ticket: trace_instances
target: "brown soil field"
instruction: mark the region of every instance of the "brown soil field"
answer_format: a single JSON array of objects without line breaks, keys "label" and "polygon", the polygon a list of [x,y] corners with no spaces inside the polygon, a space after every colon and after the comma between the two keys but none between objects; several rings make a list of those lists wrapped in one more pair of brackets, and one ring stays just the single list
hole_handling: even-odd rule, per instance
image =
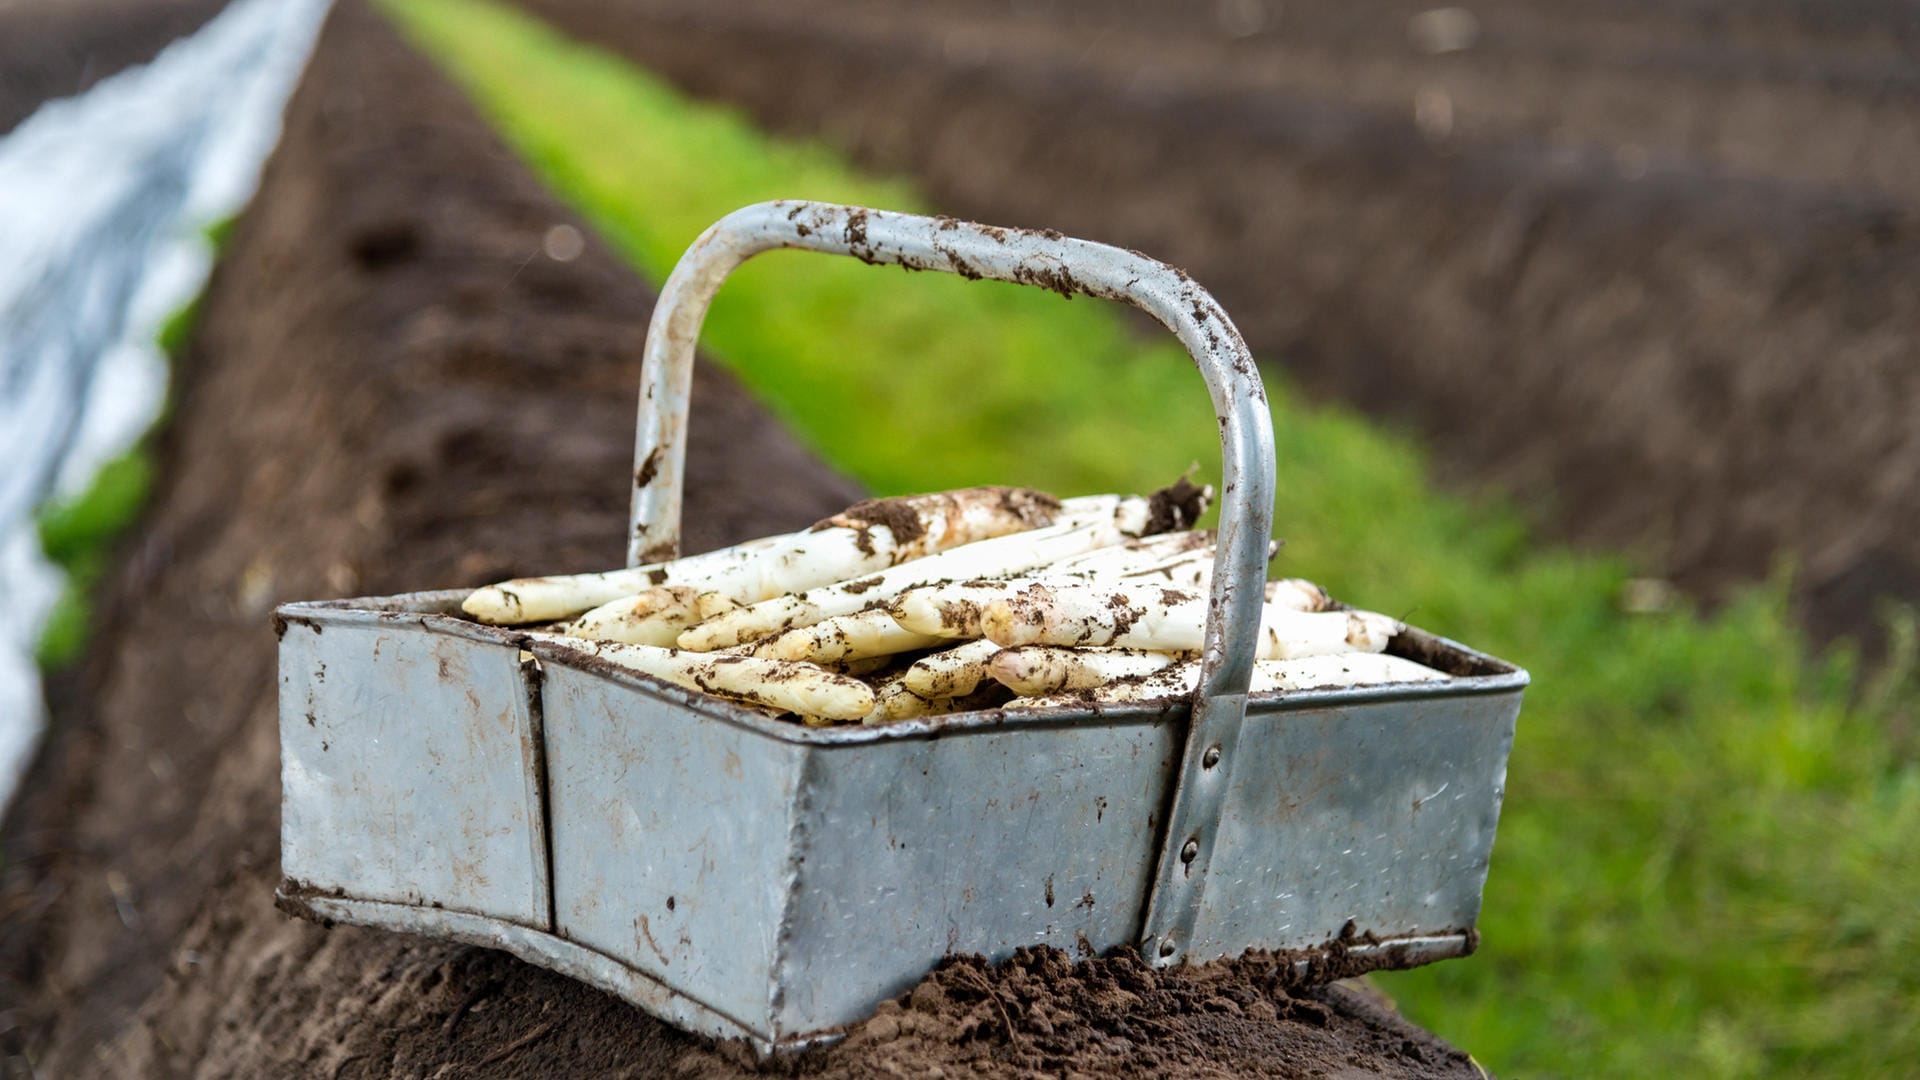
[{"label": "brown soil field", "polygon": [[145,62],[169,42],[198,28],[225,4],[225,0],[0,0],[0,136],[6,133],[46,100],[78,94],[98,81],[134,64]]},{"label": "brown soil field", "polygon": [[[649,291],[597,241],[564,262],[542,253],[550,229],[579,226],[481,123],[464,100],[357,0],[341,0],[289,112],[287,132],[210,285],[158,450],[160,486],[102,592],[97,634],[84,668],[57,701],[54,730],[0,833],[0,1074],[159,1077],[739,1076],[756,1070],[739,1047],[688,1037],[603,994],[491,951],[290,919],[274,909],[279,791],[274,638],[267,613],[278,600],[391,592],[617,564],[621,553],[637,361],[651,302]],[[1125,954],[1069,968],[1056,953],[1032,953],[996,971],[956,959],[836,1047],[778,1063],[772,1071],[803,1075],[1474,1076],[1473,1063],[1353,987],[1289,988],[1259,959],[1156,974]],[[687,490],[688,547],[695,550],[803,525],[854,500],[859,492],[802,450],[725,376],[704,365],[696,375]]]},{"label": "brown soil field", "polygon": [[1193,271],[1231,311],[1256,352],[1323,396],[1408,428],[1432,448],[1441,480],[1457,490],[1512,493],[1554,537],[1602,549],[1626,549],[1708,602],[1792,560],[1805,622],[1819,639],[1875,633],[1883,599],[1920,602],[1920,172],[1920,13],[1904,3],[1498,0],[1473,4],[1471,33],[1415,18],[1432,3],[1373,0],[1342,4],[943,0],[908,7],[871,0],[523,0],[564,30],[622,51],[697,95],[735,104],[774,131],[823,138],[873,168],[911,175],[943,211],[1001,224],[1051,227],[1144,250]]}]

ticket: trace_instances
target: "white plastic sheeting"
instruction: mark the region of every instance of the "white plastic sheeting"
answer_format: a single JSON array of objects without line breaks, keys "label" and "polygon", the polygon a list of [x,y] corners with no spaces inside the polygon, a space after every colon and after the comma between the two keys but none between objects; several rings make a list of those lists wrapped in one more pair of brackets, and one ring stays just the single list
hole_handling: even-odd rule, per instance
[{"label": "white plastic sheeting", "polygon": [[46,502],[80,494],[101,465],[139,440],[164,401],[167,371],[154,337],[167,316],[190,301],[203,284],[213,259],[205,228],[237,212],[255,188],[261,164],[278,136],[284,105],[310,49],[328,0],[236,0],[224,12],[144,65],[118,74],[77,97],[48,103],[0,141],[0,331],[0,809],[7,804],[44,725],[45,713],[33,650],[62,582],[41,551],[34,512]]}]

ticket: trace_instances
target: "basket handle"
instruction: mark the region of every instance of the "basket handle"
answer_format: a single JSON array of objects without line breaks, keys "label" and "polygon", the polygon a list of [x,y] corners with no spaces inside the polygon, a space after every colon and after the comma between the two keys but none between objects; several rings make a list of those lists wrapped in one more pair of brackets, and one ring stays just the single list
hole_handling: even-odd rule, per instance
[{"label": "basket handle", "polygon": [[728,275],[750,257],[775,249],[800,249],[851,256],[866,262],[1000,280],[1120,301],[1147,312],[1175,333],[1203,374],[1218,420],[1223,464],[1220,538],[1197,692],[1181,779],[1168,827],[1145,935],[1159,940],[1147,956],[1165,963],[1181,950],[1167,947],[1190,925],[1204,873],[1204,837],[1190,834],[1187,822],[1217,818],[1217,799],[1226,786],[1222,755],[1241,725],[1258,640],[1276,481],[1271,419],[1259,373],[1240,334],[1214,297],[1180,270],[1132,251],[1046,232],[999,228],[956,220],[805,201],[773,201],[745,207],[724,217],[693,242],[661,289],[645,342],[628,556],[629,566],[672,558],[678,553],[688,403],[697,339],[711,302]]}]

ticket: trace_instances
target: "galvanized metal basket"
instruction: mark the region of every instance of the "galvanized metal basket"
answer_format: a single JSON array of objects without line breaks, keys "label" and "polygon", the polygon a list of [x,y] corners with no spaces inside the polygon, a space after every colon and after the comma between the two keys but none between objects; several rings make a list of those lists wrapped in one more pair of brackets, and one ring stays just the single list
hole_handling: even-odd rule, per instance
[{"label": "galvanized metal basket", "polygon": [[1330,957],[1339,971],[1412,965],[1471,952],[1525,672],[1454,643],[1409,629],[1391,649],[1453,675],[1443,682],[1249,695],[1275,484],[1270,418],[1257,369],[1225,311],[1184,273],[1136,253],[1057,235],[808,202],[768,202],[730,214],[695,242],[663,288],[646,340],[629,563],[676,554],[687,400],[698,328],[724,277],[753,254],[791,247],[1116,299],[1144,309],[1174,331],[1202,370],[1219,418],[1224,467],[1221,536],[1199,692],[1190,704],[978,712],[871,727],[811,729],[598,662],[580,650],[458,617],[459,590],[287,605],[278,610],[284,800],[281,905],[301,915],[492,945],[603,988],[688,1029],[781,1049],[830,1038],[954,952],[1004,957],[1020,946],[1050,944],[1084,955],[1132,944],[1159,965],[1276,949],[1300,965]]}]

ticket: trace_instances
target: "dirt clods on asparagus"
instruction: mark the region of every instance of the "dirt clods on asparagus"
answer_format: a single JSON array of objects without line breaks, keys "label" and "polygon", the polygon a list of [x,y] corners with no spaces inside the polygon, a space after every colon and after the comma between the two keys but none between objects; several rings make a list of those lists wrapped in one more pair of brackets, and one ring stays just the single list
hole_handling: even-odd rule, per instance
[{"label": "dirt clods on asparagus", "polygon": [[1429,1042],[1418,1044],[1384,1026],[1364,1025],[1355,1033],[1351,1019],[1340,1015],[1368,999],[1368,991],[1342,986],[1298,990],[1286,977],[1293,965],[1262,954],[1201,967],[1154,970],[1130,949],[1076,963],[1060,950],[1045,947],[1023,949],[999,968],[976,956],[950,957],[907,996],[882,1004],[874,1017],[852,1030],[827,1075],[923,1075],[934,1061],[994,1075],[1027,1076],[1089,1075],[1127,1077],[1200,1074],[1225,1068],[1234,1075],[1268,1077],[1396,1074],[1420,1076],[1476,1075],[1467,1056]]},{"label": "dirt clods on asparagus", "polygon": [[[924,536],[927,530],[920,506],[916,505],[915,497],[908,496],[864,500],[815,525],[815,530],[850,524],[859,527],[883,526],[889,529],[897,546],[905,547]],[[1011,516],[1025,522],[1029,528],[1051,524],[1055,513],[1060,510],[1060,502],[1049,494],[1029,489],[997,486],[985,489],[997,493],[999,506]],[[873,544],[863,529],[859,543],[862,550],[871,554]]]},{"label": "dirt clods on asparagus", "polygon": [[1149,500],[1149,517],[1145,534],[1150,535],[1184,531],[1193,527],[1212,500],[1212,489],[1207,486],[1196,486],[1183,476],[1174,483],[1153,493]]}]

